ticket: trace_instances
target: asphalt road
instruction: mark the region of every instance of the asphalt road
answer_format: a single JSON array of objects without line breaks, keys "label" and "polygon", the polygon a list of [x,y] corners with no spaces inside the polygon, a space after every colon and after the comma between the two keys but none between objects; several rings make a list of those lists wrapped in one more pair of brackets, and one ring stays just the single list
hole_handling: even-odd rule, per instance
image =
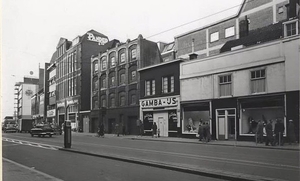
[{"label": "asphalt road", "polygon": [[[182,180],[197,181],[201,180],[214,181],[218,181],[219,179],[205,177],[193,174],[190,174],[152,167],[107,159],[62,151],[56,150],[55,147],[47,147],[36,144],[27,144],[28,142],[12,142],[3,141],[3,157],[26,166],[60,179],[67,181],[81,181],[85,180],[90,181],[132,181],[138,181],[142,180],[146,181],[159,180],[169,181]],[[10,181],[9,177],[9,173],[4,173],[7,180],[3,181]]]},{"label": "asphalt road", "polygon": [[[267,149],[251,148],[227,146],[180,143],[173,143],[138,140],[133,140],[118,138],[101,138],[85,136],[81,136],[77,134],[72,137],[72,149],[79,149],[83,151],[101,154],[106,154],[153,161],[173,165],[178,165],[198,169],[205,169],[216,170],[221,172],[238,173],[256,176],[259,176],[276,179],[291,180],[300,180],[299,173],[299,152],[287,150]],[[44,138],[32,137],[28,134],[4,134],[3,137],[8,137],[21,140],[26,140],[41,143],[45,143],[51,145],[55,145],[59,147],[63,147],[63,136],[55,136],[52,138]]]}]

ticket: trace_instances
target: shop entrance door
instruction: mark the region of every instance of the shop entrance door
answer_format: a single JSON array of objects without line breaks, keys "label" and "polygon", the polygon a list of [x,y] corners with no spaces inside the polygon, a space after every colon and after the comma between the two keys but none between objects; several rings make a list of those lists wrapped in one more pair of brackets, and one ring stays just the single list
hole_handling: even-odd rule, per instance
[{"label": "shop entrance door", "polygon": [[158,128],[160,132],[160,136],[168,137],[168,121],[167,116],[168,118],[168,113],[154,113],[154,119],[157,124],[157,128]]},{"label": "shop entrance door", "polygon": [[217,120],[217,139],[222,140],[235,140],[236,138],[236,122],[235,109],[218,109],[220,110],[216,110]]},{"label": "shop entrance door", "polygon": [[88,133],[89,131],[89,123],[90,125],[89,120],[88,118],[83,118],[83,131],[84,133]]}]

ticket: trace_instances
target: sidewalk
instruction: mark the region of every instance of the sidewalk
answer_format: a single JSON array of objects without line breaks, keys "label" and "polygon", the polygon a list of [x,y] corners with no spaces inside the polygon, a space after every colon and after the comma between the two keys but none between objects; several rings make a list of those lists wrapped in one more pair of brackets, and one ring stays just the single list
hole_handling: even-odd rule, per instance
[{"label": "sidewalk", "polygon": [[3,181],[39,181],[43,180],[54,181],[63,181],[59,179],[39,171],[35,170],[34,168],[30,168],[10,160],[3,158],[2,157],[3,169]]},{"label": "sidewalk", "polygon": [[[194,144],[218,145],[223,146],[228,146],[245,147],[260,148],[269,149],[273,149],[290,150],[299,151],[300,149],[299,144],[293,143],[295,144],[290,145],[287,143],[282,146],[267,146],[263,143],[257,143],[249,141],[245,141],[219,140],[213,140],[207,143],[194,138],[189,138],[169,137],[160,137],[154,138],[150,136],[145,136],[127,135],[123,136],[123,135],[118,136],[114,134],[105,134],[105,137],[108,138],[126,139],[139,140],[151,141],[172,142],[176,142]],[[79,135],[92,136],[96,136],[96,133],[81,133],[73,132],[73,134]]]}]

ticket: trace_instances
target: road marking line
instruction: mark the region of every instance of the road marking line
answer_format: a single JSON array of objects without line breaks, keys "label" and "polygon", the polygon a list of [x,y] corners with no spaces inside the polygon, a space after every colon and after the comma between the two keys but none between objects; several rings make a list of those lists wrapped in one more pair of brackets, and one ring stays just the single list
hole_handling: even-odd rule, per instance
[{"label": "road marking line", "polygon": [[59,147],[53,145],[49,145],[37,143],[25,141],[19,140],[14,140],[5,138],[1,139],[4,141],[17,143],[19,144],[26,145],[30,146],[35,147],[46,149],[54,150],[58,150]]}]

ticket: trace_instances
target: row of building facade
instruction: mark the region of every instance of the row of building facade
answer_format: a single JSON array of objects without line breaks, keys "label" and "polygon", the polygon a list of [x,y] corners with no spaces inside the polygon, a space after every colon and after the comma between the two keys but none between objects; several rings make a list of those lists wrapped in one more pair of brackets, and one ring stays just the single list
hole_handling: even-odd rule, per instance
[{"label": "row of building facade", "polygon": [[[244,0],[236,15],[195,30],[176,36],[172,43],[154,42],[144,39],[141,34],[135,40],[128,40],[123,43],[117,40],[109,40],[107,36],[92,30],[72,41],[61,38],[50,62],[45,67],[44,91],[40,91],[36,95],[44,93],[45,111],[43,121],[61,125],[65,119],[71,120],[73,128],[81,132],[96,132],[100,123],[104,123],[106,132],[111,133],[123,131],[127,134],[138,134],[142,122],[146,134],[151,134],[151,129],[153,122],[157,123],[161,136],[197,137],[199,121],[209,123],[213,139],[254,140],[256,123],[260,120],[264,121],[281,119],[287,128],[289,119],[293,119],[299,134],[299,53],[300,49],[299,32],[299,1],[293,0]],[[288,134],[286,128],[284,134]]]}]

